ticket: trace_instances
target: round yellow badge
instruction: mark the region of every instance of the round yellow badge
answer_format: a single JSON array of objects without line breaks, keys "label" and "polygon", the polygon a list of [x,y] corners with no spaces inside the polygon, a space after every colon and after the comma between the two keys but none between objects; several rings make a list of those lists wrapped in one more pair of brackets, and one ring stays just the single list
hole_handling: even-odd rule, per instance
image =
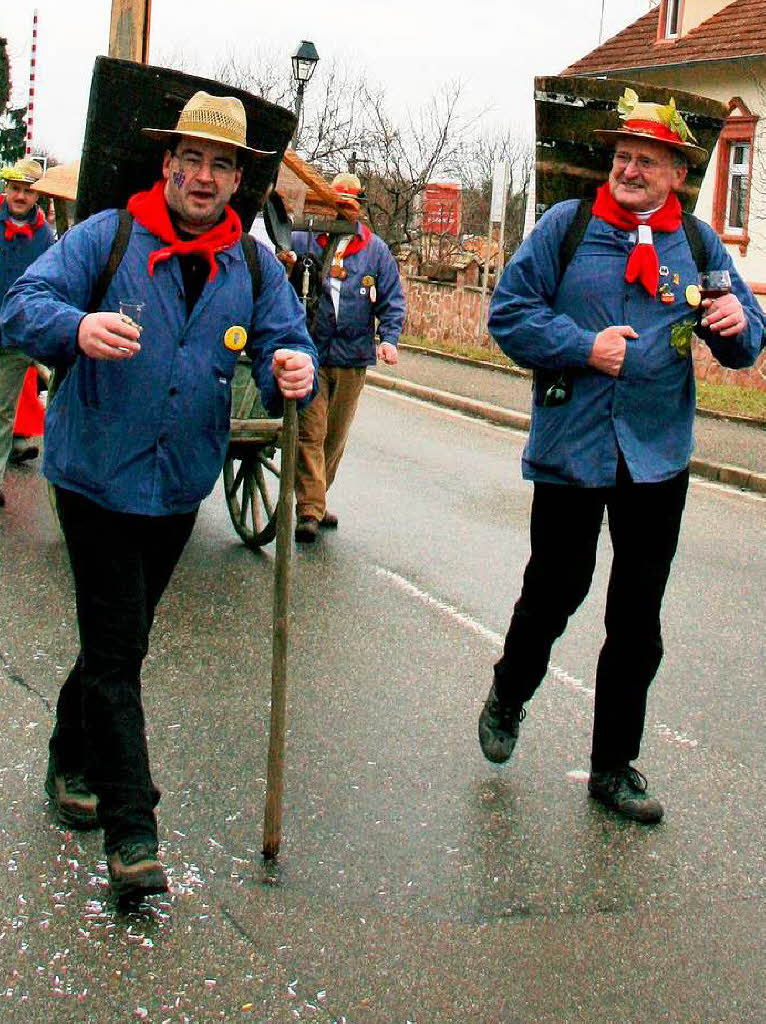
[{"label": "round yellow badge", "polygon": [[686,287],[685,294],[686,300],[689,305],[693,307],[699,306],[701,299],[701,295],[699,287],[695,284],[691,284]]},{"label": "round yellow badge", "polygon": [[227,329],[224,335],[224,343],[227,348],[232,351],[240,351],[245,347],[247,340],[247,331],[241,326],[234,325]]}]

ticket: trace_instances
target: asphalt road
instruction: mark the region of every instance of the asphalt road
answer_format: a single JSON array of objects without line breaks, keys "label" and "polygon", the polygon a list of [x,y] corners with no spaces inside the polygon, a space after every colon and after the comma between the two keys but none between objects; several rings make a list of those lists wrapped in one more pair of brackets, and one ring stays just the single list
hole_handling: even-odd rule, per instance
[{"label": "asphalt road", "polygon": [[[531,413],[531,391],[529,378],[486,365],[429,354],[424,350],[401,346],[399,365],[391,367],[378,363],[372,377],[384,375],[464,397],[471,400],[524,414]],[[692,470],[710,478],[712,467],[731,467],[737,470],[733,477],[734,481],[750,473],[759,475],[759,483],[754,489],[766,494],[766,431],[763,424],[699,413],[695,422],[695,444]]]},{"label": "asphalt road", "polygon": [[119,914],[109,900],[99,836],[65,833],[51,818],[41,791],[56,692],[75,653],[72,593],[65,557],[39,478],[29,470],[11,474],[0,524],[0,689],[5,725],[0,777],[0,1020],[9,1024],[314,1020],[327,1024],[658,1024],[761,1024],[764,1018],[764,569],[765,499],[698,481],[691,486],[685,528],[665,607],[666,657],[652,692],[641,766],[666,805],[666,820],[653,829],[622,822],[588,800],[584,784],[608,556],[607,537],[592,593],[555,649],[549,678],[531,703],[514,760],[500,770],[482,760],[475,725],[524,567],[530,491],[518,474],[523,435],[367,388],[333,497],[342,528],[294,555],[284,834],[278,868],[265,868],[260,856],[269,706],[272,550],[254,555],[237,543],[219,489],[209,498],[157,619],[143,678],[151,758],[163,795],[158,819],[173,892],[130,915]]}]

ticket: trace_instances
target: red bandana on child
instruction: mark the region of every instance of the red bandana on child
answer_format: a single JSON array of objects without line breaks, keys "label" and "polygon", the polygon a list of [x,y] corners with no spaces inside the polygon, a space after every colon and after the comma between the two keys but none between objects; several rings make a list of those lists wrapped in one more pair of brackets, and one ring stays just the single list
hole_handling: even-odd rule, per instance
[{"label": "red bandana on child", "polygon": [[42,227],[45,221],[42,211],[38,208],[34,221],[18,224],[9,219],[5,223],[5,239],[10,240],[19,235],[28,239],[32,238],[34,233]]},{"label": "red bandana on child", "polygon": [[208,231],[188,241],[179,239],[170,217],[164,195],[164,180],[159,180],[150,191],[136,193],[128,200],[127,209],[144,228],[167,244],[150,254],[148,262],[149,277],[153,277],[155,264],[159,261],[169,259],[174,255],[196,254],[206,258],[210,267],[208,282],[214,279],[218,271],[215,255],[236,243],[241,238],[242,228],[240,218],[230,206],[225,207],[223,220]]},{"label": "red bandana on child", "polygon": [[[344,257],[352,255],[364,249],[372,236],[372,232],[363,223],[359,222],[358,226],[359,230],[359,234],[355,233],[353,238],[346,247],[343,253]],[[323,233],[317,236],[316,240],[318,245],[325,249],[328,242],[328,238],[327,234]],[[349,224],[350,229],[352,224]]]},{"label": "red bandana on child", "polygon": [[671,191],[662,207],[656,211],[645,221],[640,220],[635,214],[619,205],[612,194],[608,183],[604,183],[598,190],[592,211],[593,215],[625,231],[637,231],[638,241],[630,255],[626,266],[625,279],[631,283],[638,279],[650,295],[655,296],[659,281],[659,261],[652,239],[652,231],[675,232],[681,224],[682,214],[680,203],[675,193]]}]

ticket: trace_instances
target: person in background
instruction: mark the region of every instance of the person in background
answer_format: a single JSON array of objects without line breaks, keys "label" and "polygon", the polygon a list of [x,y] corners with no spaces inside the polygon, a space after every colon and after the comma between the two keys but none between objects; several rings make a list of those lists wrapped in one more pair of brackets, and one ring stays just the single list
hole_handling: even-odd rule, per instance
[{"label": "person in background", "polygon": [[[295,486],[297,521],[294,535],[297,542],[313,543],[320,528],[337,528],[338,517],[326,508],[326,495],[337,474],[368,369],[379,358],[391,366],[398,362],[397,345],[405,319],[405,300],[396,263],[384,241],[360,221],[337,241],[328,272],[323,274],[315,322],[310,327],[320,358],[319,395],[299,415],[299,434]],[[293,234],[292,248],[298,256],[307,252],[323,262],[330,239],[323,233],[312,239],[303,231]],[[364,200],[358,176],[345,172],[336,176],[331,186],[339,195]]]},{"label": "person in background", "polygon": [[606,636],[597,665],[589,795],[626,818],[647,824],[661,820],[664,807],[649,791],[646,778],[631,764],[639,755],[646,714],[647,692],[664,655],[659,611],[677,545],[688,483],[696,403],[690,335],[694,329],[724,366],[743,367],[753,364],[762,343],[762,316],[752,292],[742,280],[713,229],[695,220],[708,270],[728,270],[733,291],[701,302],[697,264],[684,226],[678,194],[689,166],[707,159],[673,104],[642,103],[631,89],[620,100],[622,126],[598,132],[615,145],[609,180],[599,188],[583,237],[562,277],[560,269],[561,246],[578,210],[577,200],[559,203],[546,212],[505,269],[491,300],[489,332],[515,362],[536,371],[531,431],[523,456],[523,476],[534,484],[530,526],[531,554],[494,678],[478,722],[482,752],[493,763],[507,762],[515,746],[527,704],[546,674],[552,646],[590,589],[603,517],[606,510],[613,551],[605,614]]},{"label": "person in background", "polygon": [[[0,209],[0,302],[14,281],[43,253],[55,242],[54,234],[44,215],[32,186],[44,173],[38,161],[26,158],[20,160],[12,167],[0,171],[6,190]],[[43,412],[37,394],[37,374],[31,358],[22,351],[1,346],[0,351],[0,508],[6,504],[3,483],[8,463],[16,464],[35,458],[39,453],[37,446],[25,443],[27,438],[42,435]]]},{"label": "person in background", "polygon": [[[273,416],[281,413],[283,398],[307,402],[315,392],[316,350],[306,330],[304,312],[278,261],[262,245],[253,249],[260,271],[257,289],[244,249],[240,219],[229,203],[243,177],[242,155],[247,152],[245,111],[240,99],[198,92],[183,107],[174,130],[143,128],[166,142],[159,179],[149,191],[137,193],[127,203],[132,219],[127,246],[96,312],[87,312],[118,231],[118,210],[105,210],[76,225],[10,288],[0,313],[3,344],[19,348],[46,364],[70,366],[47,411],[44,473],[55,486],[58,512],[74,575],[80,652],[58,698],[45,787],[62,822],[77,828],[102,827],[110,882],[118,898],[135,898],[168,888],[159,858],[155,807],[161,796],[151,777],[141,696],[141,672],[155,610],[192,531],[200,502],[210,493],[225,461],[230,424],[231,382],[240,351],[250,354],[264,405]],[[116,311],[123,302],[143,302],[142,322]]]}]

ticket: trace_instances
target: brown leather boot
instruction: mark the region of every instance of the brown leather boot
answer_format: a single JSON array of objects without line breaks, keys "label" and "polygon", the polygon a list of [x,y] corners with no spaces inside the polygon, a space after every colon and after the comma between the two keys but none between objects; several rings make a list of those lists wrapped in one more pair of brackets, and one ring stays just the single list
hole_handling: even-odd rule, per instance
[{"label": "brown leather boot", "polygon": [[52,803],[61,822],[68,827],[77,830],[91,830],[99,827],[97,812],[98,798],[88,790],[83,775],[76,773],[57,773],[53,760],[50,756],[44,785],[45,791]]},{"label": "brown leather boot", "polygon": [[167,879],[161,864],[157,858],[157,846],[143,840],[135,841],[125,840],[114,853],[107,855],[107,865],[112,889],[118,900],[137,900],[144,896],[168,891]]},{"label": "brown leather boot", "polygon": [[302,516],[298,518],[295,530],[295,541],[299,543],[313,543],[317,536],[319,528],[319,522],[316,518],[309,516]]}]

